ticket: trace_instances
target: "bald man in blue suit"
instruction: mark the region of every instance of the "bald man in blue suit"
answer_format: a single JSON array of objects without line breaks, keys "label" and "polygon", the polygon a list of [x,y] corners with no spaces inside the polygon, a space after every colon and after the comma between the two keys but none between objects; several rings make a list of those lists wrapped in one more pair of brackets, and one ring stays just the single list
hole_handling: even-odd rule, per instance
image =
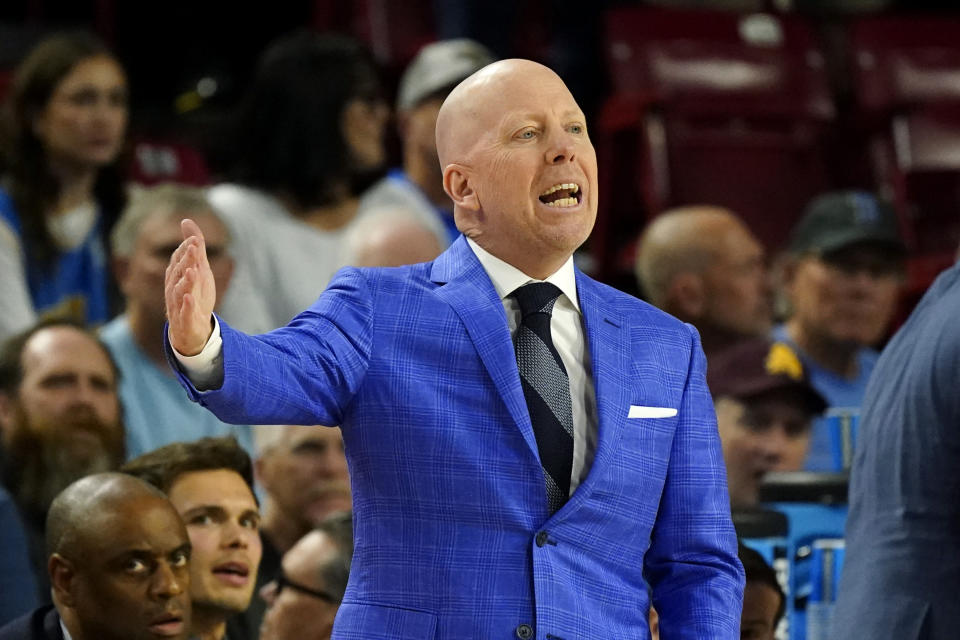
[{"label": "bald man in blue suit", "polygon": [[[283,328],[262,336],[244,336],[212,316],[215,293],[198,228],[184,221],[184,242],[173,255],[167,274],[168,354],[190,395],[228,422],[342,425],[353,489],[356,545],[349,583],[332,636],[337,639],[528,638],[560,640],[649,637],[647,619],[651,593],[663,639],[737,639],[744,580],[729,512],[722,455],[697,332],[643,302],[587,278],[573,265],[572,254],[592,230],[597,208],[597,166],[582,113],[562,81],[546,67],[521,59],[492,63],[463,82],[449,95],[438,117],[437,140],[446,189],[463,236],[433,262],[396,269],[343,269],[313,306]],[[547,477],[546,443],[520,375],[513,340],[521,322],[515,289],[544,280],[558,289],[548,330],[568,378],[573,445],[568,491],[556,505]]]}]

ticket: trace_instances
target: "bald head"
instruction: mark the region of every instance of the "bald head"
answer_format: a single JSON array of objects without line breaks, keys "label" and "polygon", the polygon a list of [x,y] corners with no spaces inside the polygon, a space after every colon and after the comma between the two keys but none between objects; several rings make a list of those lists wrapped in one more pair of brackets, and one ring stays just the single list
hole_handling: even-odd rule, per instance
[{"label": "bald head", "polygon": [[588,135],[584,114],[559,76],[547,67],[528,60],[513,59],[494,62],[467,78],[448,95],[438,114],[436,136],[444,189],[454,204],[454,215],[458,229],[488,252],[536,279],[544,279],[561,267],[590,234],[597,211],[597,178],[596,155]]},{"label": "bald head", "polygon": [[169,503],[162,492],[139,479],[125,473],[94,473],[71,484],[54,499],[47,514],[46,539],[48,555],[56,553],[70,557],[79,557],[86,550],[84,544],[89,537],[99,537],[103,532],[101,528],[105,519],[116,513],[125,511],[126,506],[142,499],[155,500],[159,503]]},{"label": "bald head", "polygon": [[117,473],[104,473],[85,477],[68,486],[52,503],[47,520],[48,569],[52,599],[70,636],[76,640],[185,640],[190,632],[189,562],[191,547],[185,526],[170,501],[158,490],[131,476]]},{"label": "bald head", "polygon": [[690,272],[701,273],[710,267],[722,249],[718,246],[730,231],[750,234],[742,222],[731,212],[723,208],[708,206],[691,206],[669,210],[656,217],[648,226],[641,239],[637,252],[636,273],[645,293],[653,304],[662,308],[668,303],[671,282],[679,273]]},{"label": "bald head", "polygon": [[436,125],[437,149],[442,170],[450,162],[465,162],[471,148],[481,133],[488,130],[489,118],[496,118],[504,96],[532,82],[552,81],[564,85],[557,74],[544,65],[526,59],[508,59],[491,63],[465,79],[452,90],[441,106]]},{"label": "bald head", "polygon": [[379,267],[391,267],[430,261],[437,257],[443,250],[440,238],[413,213],[402,207],[384,207],[368,213],[361,217],[352,225],[345,239],[349,252],[353,257],[351,264],[355,266]]},{"label": "bald head", "polygon": [[771,320],[770,292],[765,268],[763,247],[739,217],[728,210],[712,206],[690,206],[667,211],[654,219],[646,229],[638,247],[636,267],[636,274],[645,293],[653,304],[687,321],[693,322],[702,331],[720,331],[733,334],[752,335],[767,331]]}]

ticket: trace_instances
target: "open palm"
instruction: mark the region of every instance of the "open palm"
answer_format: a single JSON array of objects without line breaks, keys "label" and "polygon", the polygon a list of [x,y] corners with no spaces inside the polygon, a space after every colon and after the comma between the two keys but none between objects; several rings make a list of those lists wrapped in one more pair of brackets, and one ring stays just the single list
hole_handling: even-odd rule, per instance
[{"label": "open palm", "polygon": [[203,349],[212,332],[212,314],[216,301],[216,288],[213,274],[207,258],[204,237],[198,225],[192,219],[184,219],[181,224],[184,240],[172,255],[165,276],[165,299],[171,345],[181,354],[189,356],[195,355]]}]

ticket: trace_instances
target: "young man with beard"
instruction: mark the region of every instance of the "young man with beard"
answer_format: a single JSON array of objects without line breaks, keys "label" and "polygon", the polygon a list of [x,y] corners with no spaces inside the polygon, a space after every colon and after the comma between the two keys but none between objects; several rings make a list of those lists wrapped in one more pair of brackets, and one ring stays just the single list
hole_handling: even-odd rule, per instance
[{"label": "young man with beard", "polygon": [[47,522],[47,547],[49,580],[52,585],[53,604],[42,607],[0,629],[0,640],[186,640],[190,629],[189,566],[191,547],[183,523],[167,498],[155,488],[125,474],[105,473],[86,477],[70,485],[51,504]]},{"label": "young man with beard", "polygon": [[260,515],[253,489],[253,473],[250,458],[233,438],[205,438],[192,442],[172,443],[127,462],[122,471],[140,478],[165,492],[185,523],[193,549],[190,566],[191,585],[190,594],[193,605],[192,635],[201,640],[222,640],[233,635],[227,632],[227,619],[247,609],[253,592],[262,549],[259,534]]},{"label": "young man with beard", "polygon": [[49,600],[49,587],[43,578],[47,574],[44,544],[46,514],[53,498],[74,481],[90,474],[117,469],[124,459],[125,434],[117,391],[118,373],[107,349],[91,332],[69,321],[46,321],[8,340],[0,351],[0,427],[3,481],[21,513],[28,535],[42,599]]}]

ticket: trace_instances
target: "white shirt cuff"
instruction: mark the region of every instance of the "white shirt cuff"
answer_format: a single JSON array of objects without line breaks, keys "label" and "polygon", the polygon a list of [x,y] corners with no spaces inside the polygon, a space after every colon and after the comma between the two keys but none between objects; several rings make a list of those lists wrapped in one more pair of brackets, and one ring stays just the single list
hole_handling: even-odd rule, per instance
[{"label": "white shirt cuff", "polygon": [[171,349],[182,371],[198,390],[203,391],[219,388],[222,384],[224,375],[222,349],[222,338],[218,320],[214,313],[213,318],[213,330],[201,352],[192,356],[187,356],[180,353],[174,348],[171,341]]}]

